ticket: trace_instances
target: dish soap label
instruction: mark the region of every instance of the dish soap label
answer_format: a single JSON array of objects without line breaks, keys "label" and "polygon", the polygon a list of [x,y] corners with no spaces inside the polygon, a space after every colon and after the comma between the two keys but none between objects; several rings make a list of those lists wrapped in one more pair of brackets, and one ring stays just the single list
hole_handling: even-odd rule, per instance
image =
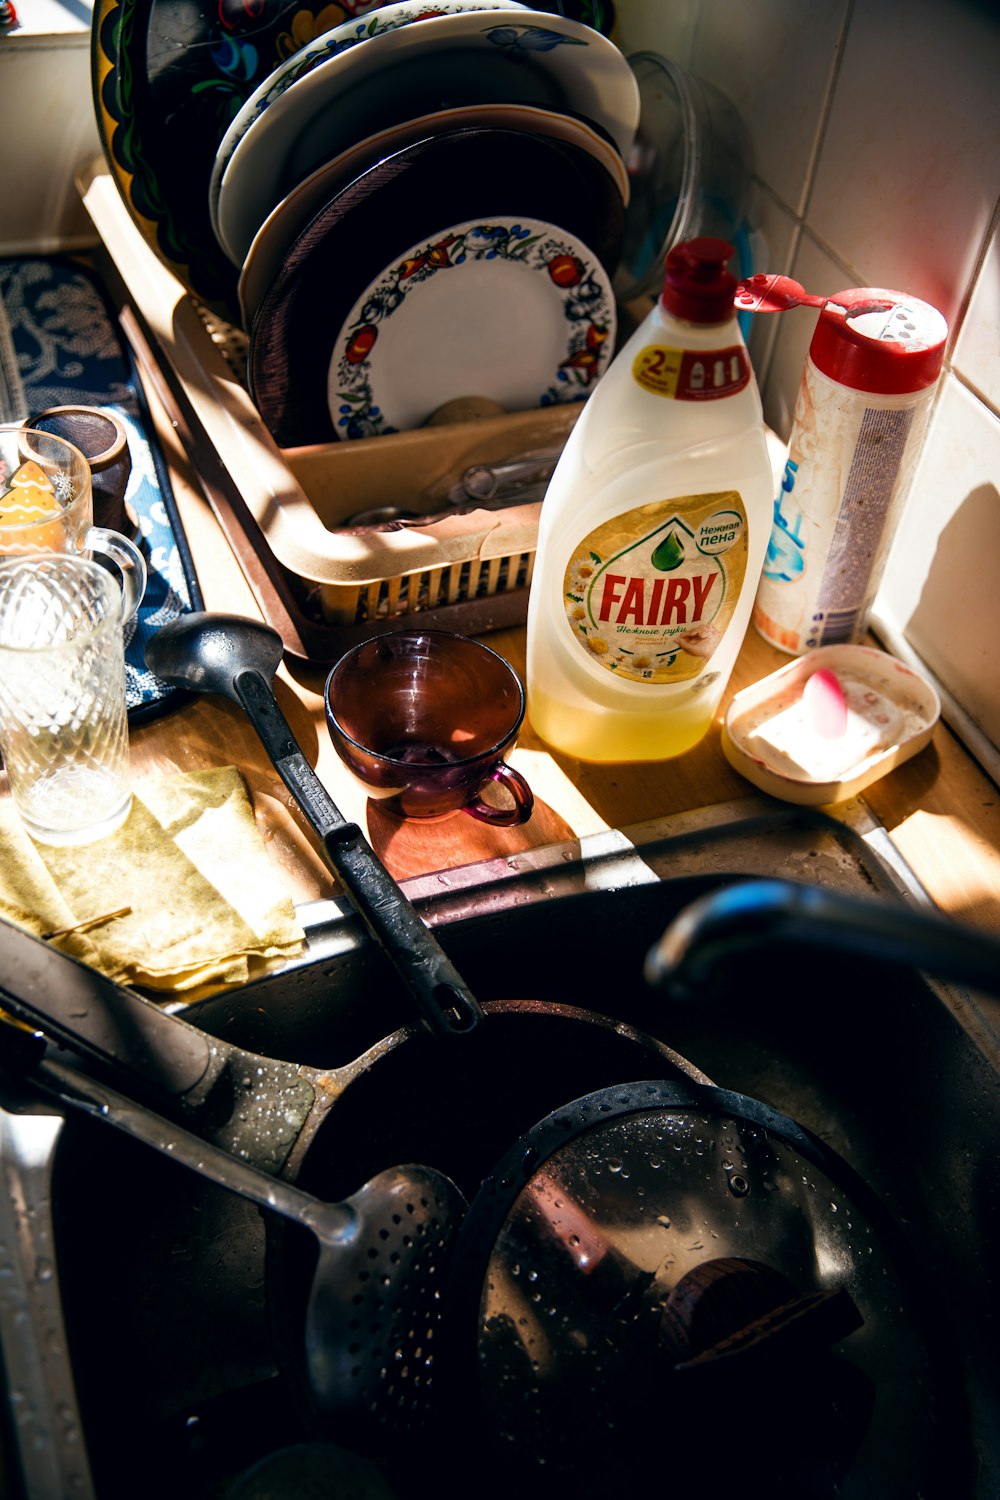
[{"label": "dish soap label", "polygon": [[746,387],[750,381],[751,371],[746,348],[740,345],[714,350],[690,350],[653,344],[642,347],[632,363],[632,377],[643,390],[671,399],[682,401],[707,401],[721,399],[734,395]]},{"label": "dish soap label", "polygon": [[731,621],[746,575],[748,547],[747,515],[739,491],[731,490],[650,503],[608,520],[583,537],[572,553],[563,578],[567,621],[580,650],[609,671],[633,681],[657,684],[685,681],[698,675],[710,660]]}]

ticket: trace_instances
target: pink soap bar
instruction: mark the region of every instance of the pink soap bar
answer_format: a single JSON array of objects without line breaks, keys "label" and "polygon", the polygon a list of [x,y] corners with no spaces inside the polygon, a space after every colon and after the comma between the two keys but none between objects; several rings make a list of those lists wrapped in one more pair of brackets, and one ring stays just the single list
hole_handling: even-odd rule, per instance
[{"label": "pink soap bar", "polygon": [[826,668],[819,668],[807,679],[803,691],[803,703],[808,721],[815,732],[827,739],[837,739],[843,736],[847,727],[847,707],[844,694],[839,681],[833,672]]}]

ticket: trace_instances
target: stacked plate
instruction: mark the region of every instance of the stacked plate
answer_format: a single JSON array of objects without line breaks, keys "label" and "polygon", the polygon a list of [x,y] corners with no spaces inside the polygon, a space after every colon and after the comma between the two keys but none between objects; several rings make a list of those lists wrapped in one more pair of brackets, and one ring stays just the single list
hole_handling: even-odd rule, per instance
[{"label": "stacked plate", "polygon": [[416,428],[453,400],[477,397],[511,411],[585,398],[611,357],[616,332],[613,279],[624,240],[629,181],[624,162],[639,124],[639,87],[627,61],[604,33],[566,15],[505,0],[402,0],[319,28],[342,7],[305,0],[296,11],[275,0],[200,10],[188,0],[98,0],[94,25],[94,81],[105,153],[133,218],[192,294],[247,329],[250,392],[279,445],[294,446]]}]

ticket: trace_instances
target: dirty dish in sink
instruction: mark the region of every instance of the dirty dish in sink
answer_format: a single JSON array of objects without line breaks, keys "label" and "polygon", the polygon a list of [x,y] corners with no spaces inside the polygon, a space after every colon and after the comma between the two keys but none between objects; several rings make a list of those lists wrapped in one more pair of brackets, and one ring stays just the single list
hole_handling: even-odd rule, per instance
[{"label": "dirty dish in sink", "polygon": [[347,145],[390,126],[441,108],[487,103],[521,103],[573,113],[606,131],[622,155],[627,151],[638,119],[638,86],[618,47],[586,26],[534,11],[507,11],[501,19],[475,12],[435,17],[371,37],[367,45],[336,53],[280,86],[265,106],[262,98],[248,105],[243,124],[256,111],[243,133],[239,117],[220,147],[210,190],[220,243],[238,266],[267,214],[297,183]]},{"label": "dirty dish in sink", "polygon": [[936,1342],[922,1305],[920,1276],[889,1215],[847,1164],[789,1117],[726,1088],[651,1080],[602,1090],[556,1110],[515,1143],[469,1204],[456,1247],[452,1318],[463,1332],[462,1363],[454,1383],[456,1399],[471,1406],[461,1428],[485,1412],[477,1447],[521,1493],[534,1497],[547,1492],[642,1494],[654,1487],[669,1442],[671,1474],[681,1492],[727,1495],[734,1457],[726,1444],[712,1443],[728,1393],[738,1386],[749,1432],[767,1430],[778,1390],[785,1424],[780,1441],[743,1458],[750,1492],[779,1497],[888,1494],[855,1482],[878,1469],[875,1453],[894,1450],[900,1457],[897,1495],[921,1493],[948,1443],[933,1430]]},{"label": "dirty dish in sink", "polygon": [[[957,1056],[946,1039],[959,1030],[954,1015],[915,978],[890,995],[862,959],[848,984],[832,982],[829,962],[813,965],[819,990],[804,1008],[798,964],[774,966],[775,979],[786,979],[784,1001],[768,986],[765,1003],[747,1005],[745,985],[738,985],[722,1020],[718,1006],[670,1008],[670,1031],[686,1026],[686,1047],[728,1087],[769,1099],[822,1134],[897,1207],[924,1264],[923,1287],[966,1285],[969,1295],[943,1304],[980,1399],[975,1429],[964,1418],[947,1445],[944,1493],[969,1494],[970,1437],[990,1456],[977,1493],[996,1493],[995,1409],[990,1397],[995,1360],[983,1299],[996,1249],[988,1194],[946,1191],[965,1144],[977,1182],[997,1155],[996,1090],[985,1087],[988,1065],[971,1040]],[[254,1270],[259,1218],[227,1195],[223,1224],[198,1181],[151,1156],[146,1166],[111,1149],[132,1144],[70,1122],[60,1141],[54,1197],[60,1237],[56,1242],[88,1442],[104,1500],[132,1500],[127,1487],[143,1464],[158,1475],[191,1450],[191,1433],[204,1434],[217,1413],[205,1399],[205,1387],[233,1397],[235,1448],[244,1467],[251,1442],[276,1436],[249,1382],[262,1368],[254,1358],[267,1332],[231,1293]],[[503,992],[523,979],[525,951],[538,954],[533,976],[556,998],[568,981],[615,997],[628,1012],[632,960],[657,934],[677,902],[677,876],[740,867],[716,815],[698,831],[686,815],[652,844],[651,824],[614,844],[624,864],[609,867],[606,834],[554,851],[550,863],[498,874],[492,860],[457,890],[430,877],[421,887],[429,915],[477,982]],[[358,939],[349,919],[285,988],[206,1001],[193,1013],[244,1043],[283,1032],[280,1054],[327,1060],[328,1039],[336,1057],[357,1019],[377,1036],[380,1013],[363,947],[355,973],[342,965]],[[751,868],[773,871],[810,849],[825,850],[833,828],[837,856],[809,861],[821,880],[861,882],[899,900],[874,853],[843,825],[753,798],[741,816]],[[330,1151],[332,1160],[350,1158],[390,1116],[409,1137],[413,1116],[389,1092],[352,1116]],[[867,1487],[844,1485],[842,1493],[885,1496],[887,1473],[901,1495],[912,1451],[892,1443]],[[517,1093],[534,1045],[521,1034],[499,1067],[509,1095]],[[469,1469],[456,1462],[450,1434],[433,1477],[440,1490],[454,1476],[458,1492]],[[183,1493],[204,1498],[215,1475],[201,1448]],[[464,1114],[456,1101],[452,1120],[491,1119],[490,1104],[473,1094]],[[519,1132],[506,1116],[502,1141],[487,1159],[492,1169]],[[420,1103],[437,1099],[417,1062]],[[436,1078],[445,1084],[458,1072],[449,1051]],[[853,877],[847,842],[860,846],[862,866]],[[900,1068],[900,1014],[911,1043]],[[808,831],[800,844],[781,844],[793,827]],[[968,1386],[956,1370],[955,1399],[961,1404]],[[899,1150],[901,1122],[917,1148]],[[635,885],[636,849],[649,861]],[[480,1031],[493,1057],[492,1022]],[[599,941],[612,929],[623,935],[622,944]],[[546,1103],[527,1121],[526,1130],[552,1106]],[[558,1057],[573,1051],[558,1034]],[[900,1372],[912,1392],[912,1368]],[[306,1041],[302,1026],[321,1030]]]},{"label": "dirty dish in sink", "polygon": [[98,135],[114,182],[142,236],[188,290],[230,318],[236,306],[236,275],[213,234],[206,196],[217,149],[236,110],[282,59],[301,44],[303,34],[318,30],[327,0],[300,0],[292,15],[283,0],[262,0],[254,6],[205,4],[196,0],[96,0],[91,33],[91,68]]},{"label": "dirty dish in sink", "polygon": [[[514,131],[460,130],[426,140],[387,159],[355,181],[317,216],[292,247],[251,328],[248,367],[251,395],[274,438],[283,447],[328,441],[339,435],[362,435],[377,420],[364,398],[351,400],[357,417],[350,430],[336,426],[328,394],[332,363],[340,358],[339,335],[372,281],[400,263],[414,246],[431,249],[461,225],[494,225],[506,221],[552,225],[572,248],[563,269],[575,277],[574,254],[586,264],[579,291],[596,289],[601,305],[613,310],[605,267],[615,262],[625,212],[616,183],[589,154],[563,143]],[[482,351],[482,383],[489,384],[491,360],[511,361],[512,351],[509,338],[501,350]],[[537,400],[559,372],[548,367],[540,384],[532,377],[527,394]],[[475,325],[465,328],[466,342],[475,346]],[[615,337],[611,324],[605,342],[609,354]],[[444,326],[433,329],[435,340],[444,337]],[[553,282],[551,296],[564,314]],[[479,388],[459,395],[490,395]],[[573,393],[569,379],[558,383]]]},{"label": "dirty dish in sink", "polygon": [[623,202],[628,202],[629,182],[623,160],[608,138],[584,121],[559,112],[530,106],[485,104],[437,111],[389,128],[351,146],[302,180],[271,212],[257,232],[244,259],[238,290],[245,328],[249,328],[262,299],[279,272],[286,255],[299,234],[334,197],[355,178],[386,157],[435,134],[458,128],[507,128],[529,132],[578,146],[593,156],[617,183]]}]

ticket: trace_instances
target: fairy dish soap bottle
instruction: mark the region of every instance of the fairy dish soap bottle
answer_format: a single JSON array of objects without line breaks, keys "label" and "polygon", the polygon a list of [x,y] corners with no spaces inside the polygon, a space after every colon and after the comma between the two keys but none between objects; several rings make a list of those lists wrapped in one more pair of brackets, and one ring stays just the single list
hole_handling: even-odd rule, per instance
[{"label": "fairy dish soap bottle", "polygon": [[744,638],[772,524],[773,482],[758,391],[734,309],[735,279],[726,267],[734,248],[723,240],[698,237],[670,251],[661,299],[617,356],[588,401],[566,444],[542,504],[527,627],[528,714],[535,731],[553,747],[582,760],[598,762],[652,760],[678,756],[698,744],[708,729]]}]

